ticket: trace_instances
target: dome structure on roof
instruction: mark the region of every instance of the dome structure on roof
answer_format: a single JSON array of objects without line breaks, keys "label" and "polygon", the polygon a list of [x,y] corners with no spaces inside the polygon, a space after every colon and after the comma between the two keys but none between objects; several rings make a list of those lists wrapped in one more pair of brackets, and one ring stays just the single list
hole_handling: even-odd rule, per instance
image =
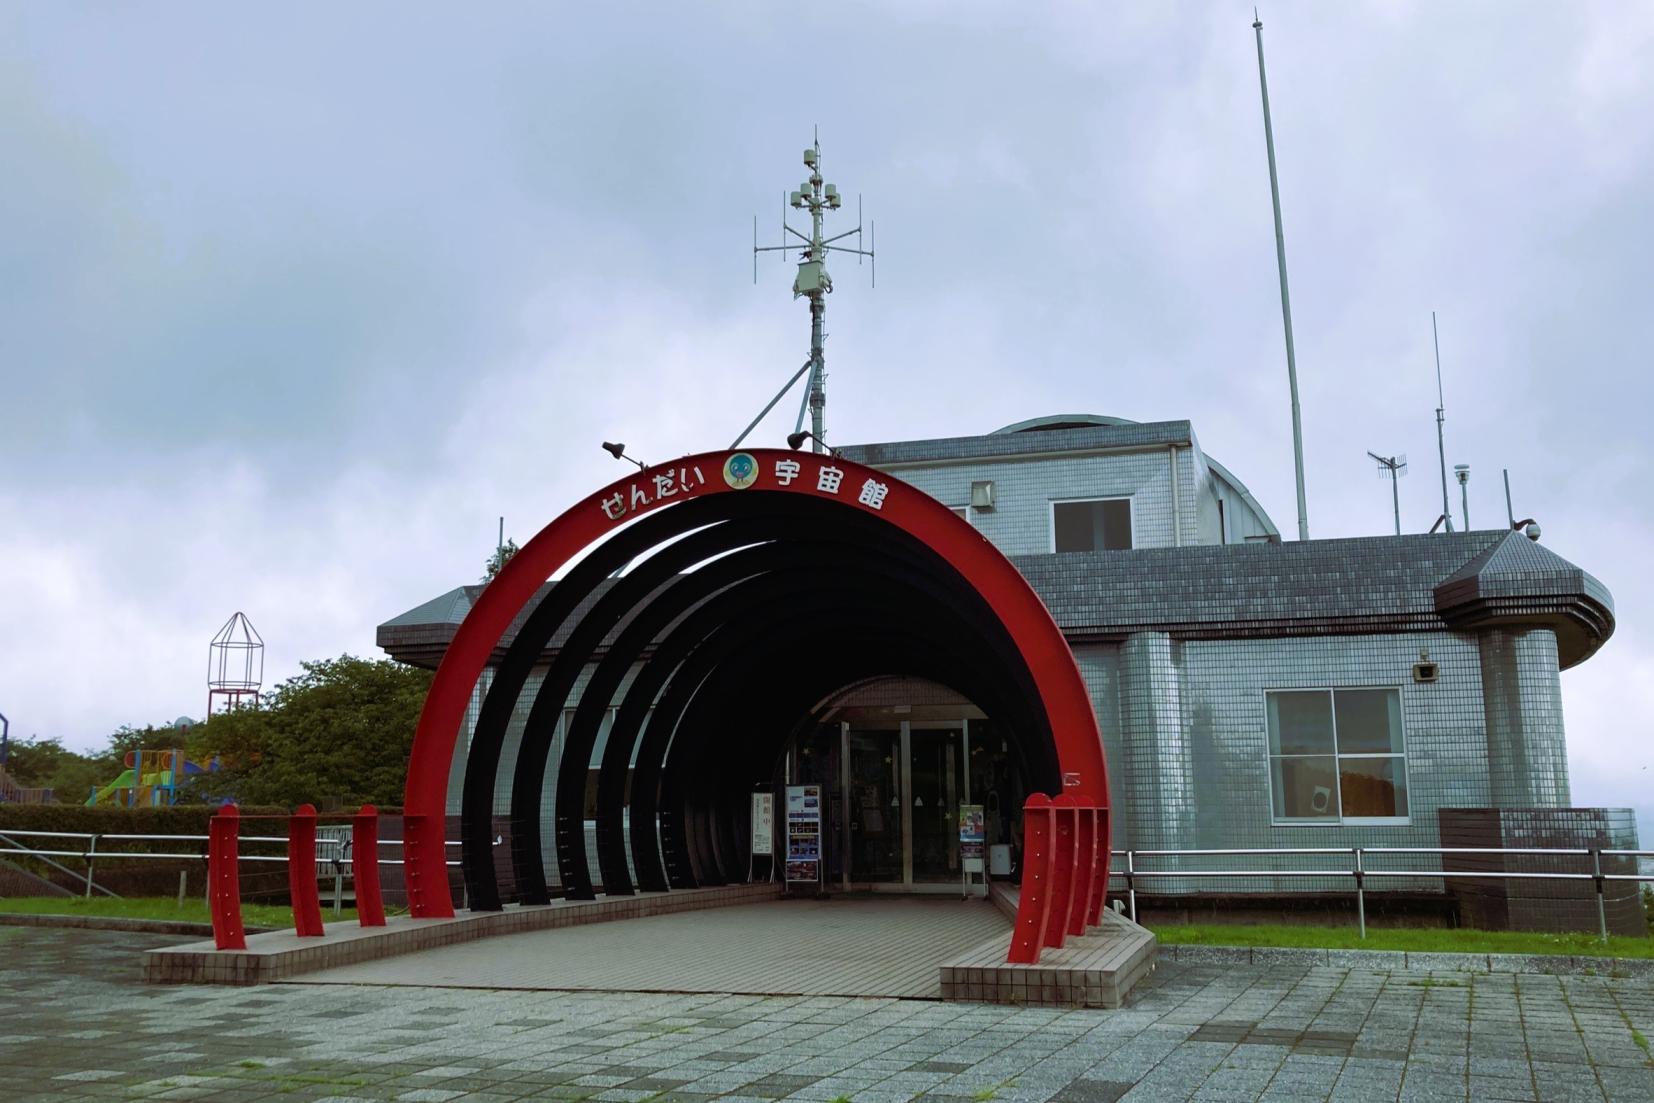
[{"label": "dome structure on roof", "polygon": [[[1009,424],[993,431],[988,435],[996,436],[1032,432],[1055,431],[1097,427],[1117,427],[1143,424],[1134,420],[1105,415],[1081,413],[1066,413],[1041,416]],[[1254,514],[1261,534],[1278,542],[1280,537],[1278,528],[1247,487],[1224,466],[1207,453],[1203,458],[1218,482],[1226,485],[1227,490]]]}]

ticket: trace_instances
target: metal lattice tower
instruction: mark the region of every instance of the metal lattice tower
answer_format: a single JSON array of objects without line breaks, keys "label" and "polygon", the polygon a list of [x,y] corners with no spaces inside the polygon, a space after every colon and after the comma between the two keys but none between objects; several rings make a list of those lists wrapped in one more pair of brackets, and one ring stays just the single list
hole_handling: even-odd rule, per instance
[{"label": "metal lattice tower", "polygon": [[[839,210],[843,203],[836,184],[826,183],[821,172],[819,137],[804,151],[803,160],[811,175],[785,198],[781,218],[782,243],[760,247],[757,237],[757,221],[754,217],[754,282],[757,283],[757,255],[762,252],[787,252],[799,249],[798,271],[793,285],[794,297],[809,298],[811,322],[810,358],[731,446],[738,446],[751,430],[797,380],[808,371],[809,381],[794,430],[802,429],[806,405],[811,417],[812,448],[819,453],[825,448],[825,297],[834,288],[825,263],[830,252],[850,253],[875,265],[873,224],[868,224],[867,248],[862,248],[861,202],[858,195],[858,222],[854,228],[831,236],[824,236],[824,220],[827,212]],[[787,207],[810,212],[811,226],[808,235],[787,223]],[[856,247],[835,243],[855,237]],[[876,287],[876,265],[871,272]]]},{"label": "metal lattice tower", "polygon": [[254,706],[259,703],[264,663],[264,642],[245,615],[238,611],[225,624],[213,638],[209,646],[208,701],[208,719],[213,715],[216,698],[224,698],[224,711],[239,707],[249,696]]}]

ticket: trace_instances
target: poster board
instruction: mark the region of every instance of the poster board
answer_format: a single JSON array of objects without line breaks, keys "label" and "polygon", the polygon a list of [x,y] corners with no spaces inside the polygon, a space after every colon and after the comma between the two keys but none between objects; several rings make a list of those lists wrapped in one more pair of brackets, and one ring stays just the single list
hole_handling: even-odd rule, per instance
[{"label": "poster board", "polygon": [[786,788],[787,844],[785,879],[787,883],[821,883],[823,874],[822,857],[822,786],[814,784],[790,785]]},{"label": "poster board", "polygon": [[969,873],[981,873],[984,869],[985,823],[984,806],[976,804],[961,804],[960,808],[959,825],[959,839],[964,872]]},{"label": "poster board", "polygon": [[774,795],[766,792],[753,792],[751,796],[751,855],[762,857],[774,857]]}]

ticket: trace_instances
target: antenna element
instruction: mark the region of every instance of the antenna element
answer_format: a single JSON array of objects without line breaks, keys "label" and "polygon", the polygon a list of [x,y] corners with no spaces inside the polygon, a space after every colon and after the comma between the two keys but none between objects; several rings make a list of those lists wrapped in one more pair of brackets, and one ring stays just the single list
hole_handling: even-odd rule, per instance
[{"label": "antenna element", "polygon": [[[825,296],[834,289],[825,265],[828,254],[835,252],[852,254],[876,263],[871,239],[866,249],[862,248],[861,202],[858,195],[858,223],[853,229],[824,237],[823,224],[826,213],[839,210],[843,200],[836,185],[825,182],[821,172],[819,137],[803,152],[803,161],[811,175],[785,198],[782,214],[782,243],[768,246],[757,245],[755,219],[754,270],[756,279],[757,253],[799,251],[798,268],[793,287],[794,296],[809,299],[811,320],[810,358],[730,447],[736,447],[806,370],[809,377],[805,398],[811,417],[811,437],[813,450],[820,453],[825,447]],[[809,212],[811,227],[808,236],[787,223],[786,207]],[[835,243],[854,236],[856,247]],[[802,427],[803,409],[801,405],[798,428]]]}]

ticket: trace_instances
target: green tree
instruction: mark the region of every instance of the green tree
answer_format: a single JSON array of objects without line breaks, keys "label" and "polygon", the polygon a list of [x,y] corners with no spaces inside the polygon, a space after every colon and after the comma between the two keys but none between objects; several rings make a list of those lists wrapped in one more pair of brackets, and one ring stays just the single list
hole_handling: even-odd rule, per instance
[{"label": "green tree", "polygon": [[114,777],[106,755],[84,755],[64,747],[57,738],[11,740],[6,771],[17,785],[29,788],[41,787],[54,789],[58,802],[69,803],[84,800],[93,787],[105,784]]},{"label": "green tree", "polygon": [[492,580],[509,560],[520,550],[514,539],[507,538],[504,544],[490,557],[485,566],[485,574],[481,580],[485,583]]},{"label": "green tree", "polygon": [[190,734],[195,761],[218,755],[221,770],[197,777],[195,789],[208,797],[232,797],[242,803],[291,806],[336,801],[347,807],[366,803],[399,806],[415,728],[432,673],[389,660],[369,660],[347,655],[334,659],[302,663],[303,673],[279,684],[265,696],[262,706],[217,714]]}]

